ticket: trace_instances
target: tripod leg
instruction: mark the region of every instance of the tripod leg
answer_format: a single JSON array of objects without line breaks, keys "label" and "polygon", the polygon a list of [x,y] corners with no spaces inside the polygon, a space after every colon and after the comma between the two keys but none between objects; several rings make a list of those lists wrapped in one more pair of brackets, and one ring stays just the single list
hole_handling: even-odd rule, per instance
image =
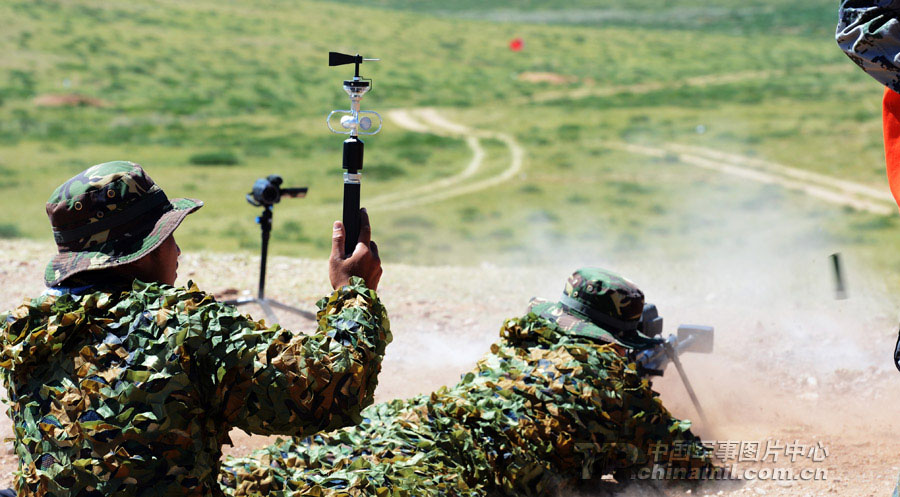
[{"label": "tripod leg", "polygon": [[316,320],[316,314],[291,306],[287,305],[271,299],[266,299],[266,302],[270,305],[279,309],[297,314],[312,320]]},{"label": "tripod leg", "polygon": [[277,317],[272,309],[269,305],[269,302],[265,299],[259,299],[257,303],[261,306],[263,310],[268,319],[271,324],[279,324]]},{"label": "tripod leg", "polygon": [[694,406],[698,413],[700,418],[704,425],[708,427],[709,423],[704,411],[687,377],[677,353],[672,346],[666,343],[665,350],[667,354],[675,366]]},{"label": "tripod leg", "polygon": [[248,297],[233,299],[223,301],[222,303],[232,305],[236,307],[250,303],[254,303],[257,302],[257,299]]}]

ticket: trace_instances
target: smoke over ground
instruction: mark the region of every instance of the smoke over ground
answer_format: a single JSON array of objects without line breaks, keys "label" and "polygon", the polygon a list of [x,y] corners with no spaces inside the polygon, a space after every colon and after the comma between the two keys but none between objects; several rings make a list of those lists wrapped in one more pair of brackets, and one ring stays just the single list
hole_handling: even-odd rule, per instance
[{"label": "smoke over ground", "polygon": [[[819,495],[825,491],[845,495],[889,494],[900,469],[896,394],[900,378],[891,361],[897,326],[897,302],[888,291],[887,279],[894,277],[873,269],[856,245],[828,234],[836,223],[851,224],[857,213],[772,185],[762,185],[715,173],[692,171],[677,160],[670,167],[684,177],[671,196],[664,229],[652,221],[625,235],[607,213],[579,213],[583,223],[604,236],[578,240],[556,237],[551,231],[534,228],[529,239],[529,260],[551,262],[555,267],[532,266],[510,270],[520,279],[529,273],[537,293],[555,299],[567,274],[579,266],[591,265],[612,268],[636,282],[665,319],[667,334],[683,323],[714,325],[716,332],[716,352],[710,356],[688,355],[683,358],[687,372],[710,419],[708,426],[696,421],[695,431],[704,438],[719,441],[756,441],[778,445],[798,441],[808,449],[821,445],[829,449],[826,461],[801,460],[768,462],[768,467],[825,468],[831,473],[827,481],[736,482],[707,484],[692,490],[699,494],[730,494]],[[697,414],[672,366],[665,377],[654,382],[666,405],[678,416],[696,420]],[[601,481],[598,492],[583,495],[671,495],[685,493],[690,487],[655,485],[620,486]],[[832,253],[841,253],[849,299],[837,300]],[[514,291],[516,285],[485,273],[476,280],[486,288],[499,284]],[[456,295],[472,295],[470,286]]]},{"label": "smoke over ground", "polygon": [[[689,192],[684,201],[684,229],[636,257],[630,252],[610,253],[608,265],[635,281],[664,316],[667,331],[673,332],[679,323],[714,325],[716,332],[716,352],[710,356],[686,355],[684,365],[710,420],[710,425],[696,424],[696,432],[704,438],[722,441],[799,441],[808,447],[821,442],[831,453],[819,466],[828,468],[831,477],[825,482],[757,482],[708,484],[692,490],[699,495],[752,492],[779,495],[819,495],[826,491],[844,495],[890,494],[899,467],[896,412],[900,404],[896,395],[900,377],[891,362],[897,327],[896,299],[887,292],[886,278],[895,277],[871,270],[853,248],[830,238],[822,227],[830,217],[851,215],[846,211],[817,203],[796,194],[777,192],[767,187],[744,185],[739,192],[727,187],[728,179],[710,178],[708,188]],[[653,382],[667,405],[676,415],[696,420],[696,413],[672,366],[663,379]],[[830,253],[842,252],[849,298],[837,301]],[[646,485],[628,487],[622,495],[671,495],[686,493],[685,488]],[[768,466],[818,467],[806,460]],[[734,197],[726,199],[705,193],[725,188]],[[692,250],[671,250],[688,245]]]}]

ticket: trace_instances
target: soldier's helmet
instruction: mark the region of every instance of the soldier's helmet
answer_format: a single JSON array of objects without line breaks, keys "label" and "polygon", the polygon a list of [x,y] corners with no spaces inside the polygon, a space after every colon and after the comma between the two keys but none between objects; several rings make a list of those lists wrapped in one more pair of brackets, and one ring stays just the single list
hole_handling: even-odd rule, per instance
[{"label": "soldier's helmet", "polygon": [[156,249],[178,226],[187,215],[204,205],[200,200],[181,198],[169,200],[161,188],[135,162],[115,161],[92,166],[68,180],[56,189],[46,205],[58,251],[45,270],[45,283],[51,287],[78,273],[123,265],[141,258]]},{"label": "soldier's helmet", "polygon": [[580,268],[568,278],[561,300],[557,302],[551,302],[535,299],[530,304],[529,311],[553,322],[563,331],[570,335],[586,337],[600,342],[615,343],[628,348],[643,349],[657,344],[659,339],[646,336],[638,330],[644,306],[644,294],[634,283],[612,272],[597,268]]}]

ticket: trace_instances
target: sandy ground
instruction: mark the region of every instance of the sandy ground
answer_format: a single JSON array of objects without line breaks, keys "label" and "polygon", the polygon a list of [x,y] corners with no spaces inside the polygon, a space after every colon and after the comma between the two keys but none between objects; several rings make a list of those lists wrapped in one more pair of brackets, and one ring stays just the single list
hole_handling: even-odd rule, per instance
[{"label": "sandy ground", "polygon": [[[639,284],[666,320],[667,333],[681,323],[709,324],[716,327],[716,351],[712,356],[684,355],[684,364],[709,417],[709,424],[695,423],[695,431],[724,451],[730,442],[759,443],[764,447],[787,446],[828,450],[823,461],[814,461],[804,455],[792,461],[782,452],[776,462],[738,464],[739,469],[753,468],[763,472],[777,468],[824,470],[827,478],[821,481],[740,481],[710,482],[694,487],[670,484],[595,482],[579,496],[605,495],[846,496],[889,495],[900,470],[900,441],[897,417],[900,374],[891,367],[890,355],[896,335],[896,314],[882,286],[849,263],[848,271],[853,277],[849,300],[835,300],[823,256],[787,253],[776,263],[705,261],[632,260],[625,255],[603,261]],[[472,365],[494,339],[503,318],[522,313],[530,296],[557,298],[567,275],[576,267],[572,264],[511,269],[486,265],[475,267],[422,267],[386,264],[380,294],[390,313],[395,341],[389,348],[377,393],[378,401],[407,396],[453,382]],[[53,247],[31,241],[0,241],[0,307],[7,308],[42,290],[40,275]],[[255,288],[258,259],[251,255],[183,254],[179,282],[192,278],[204,289],[218,293]],[[325,262],[276,257],[270,262],[269,297],[312,310],[314,300],[328,291]],[[697,416],[673,368],[653,384],[674,414],[693,419]],[[269,443],[269,439],[235,432],[229,454],[242,454]],[[15,467],[14,455],[0,453],[0,483],[9,483]],[[297,331],[310,330],[313,324],[303,318],[280,313],[284,325]],[[9,421],[3,417],[0,434],[11,436]],[[248,313],[261,318],[261,310],[247,306]]]}]

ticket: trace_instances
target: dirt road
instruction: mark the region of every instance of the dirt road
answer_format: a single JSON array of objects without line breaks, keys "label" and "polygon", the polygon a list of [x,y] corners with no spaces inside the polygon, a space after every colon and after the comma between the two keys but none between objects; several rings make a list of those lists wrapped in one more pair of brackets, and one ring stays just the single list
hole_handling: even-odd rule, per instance
[{"label": "dirt road", "polygon": [[[396,193],[373,198],[369,203],[373,208],[384,210],[405,209],[481,191],[503,183],[515,177],[522,169],[526,155],[524,148],[509,134],[480,131],[449,121],[436,110],[429,108],[391,110],[387,115],[394,123],[411,131],[435,134],[442,136],[455,136],[465,139],[473,154],[473,158],[461,172],[453,176]],[[504,142],[509,151],[508,167],[488,177],[477,177],[477,173],[482,169],[485,156],[480,139],[491,138]]]},{"label": "dirt road", "polygon": [[[521,171],[527,152],[511,135],[481,131],[450,121],[433,108],[394,109],[386,114],[395,124],[410,131],[463,138],[473,153],[472,159],[459,174],[406,190],[374,198],[369,205],[382,210],[405,209],[429,203],[437,202],[487,189],[509,180]],[[672,143],[655,146],[640,145],[626,142],[611,141],[602,143],[605,147],[635,154],[666,159],[760,183],[775,185],[820,199],[831,204],[884,215],[897,213],[897,208],[889,192],[849,181],[789,166],[701,147]],[[477,175],[482,168],[485,154],[479,140],[484,138],[494,138],[503,142],[509,150],[509,166],[488,178],[477,179]]]},{"label": "dirt road", "polygon": [[[673,87],[704,87],[726,85],[748,81],[763,81],[801,72],[812,73],[824,75],[835,73],[847,72],[847,64],[834,64],[807,68],[802,67],[789,70],[766,70],[748,71],[724,74],[715,74],[687,77],[677,83],[669,82],[653,82],[624,85],[595,85],[590,81],[583,81],[581,87],[572,89],[549,90],[538,92],[532,95],[514,100],[512,104],[540,103],[558,100],[575,100],[593,97],[607,97],[624,94],[643,94],[665,90]],[[559,78],[566,78],[562,75],[555,75]],[[562,81],[567,84],[573,81]]]},{"label": "dirt road", "polygon": [[620,142],[604,142],[605,147],[647,156],[667,159],[756,182],[775,185],[819,199],[834,205],[850,207],[857,210],[886,215],[897,213],[897,207],[888,189],[880,190],[857,183],[772,162],[755,159],[701,147],[671,144],[654,147]]}]

